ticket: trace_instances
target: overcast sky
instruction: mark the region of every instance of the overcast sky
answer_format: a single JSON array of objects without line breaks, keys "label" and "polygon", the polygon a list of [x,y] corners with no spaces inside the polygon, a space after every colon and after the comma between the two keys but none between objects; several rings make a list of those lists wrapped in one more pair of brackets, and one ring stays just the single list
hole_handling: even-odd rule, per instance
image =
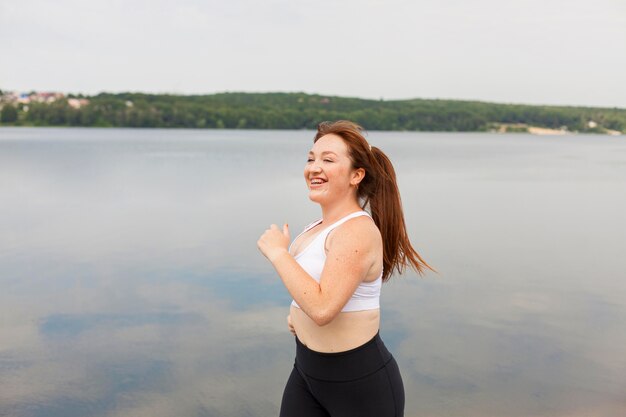
[{"label": "overcast sky", "polygon": [[292,91],[379,99],[428,98],[466,99],[514,103],[604,106],[626,108],[626,0],[303,0],[106,0],[0,0],[0,90],[49,90],[87,94],[128,91],[184,93]]}]

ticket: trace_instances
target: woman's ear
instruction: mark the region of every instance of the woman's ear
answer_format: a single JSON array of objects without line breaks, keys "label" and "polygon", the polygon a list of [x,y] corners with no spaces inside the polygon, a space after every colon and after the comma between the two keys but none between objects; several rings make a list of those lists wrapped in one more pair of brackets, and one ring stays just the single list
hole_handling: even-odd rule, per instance
[{"label": "woman's ear", "polygon": [[364,168],[359,168],[354,170],[353,177],[351,181],[352,186],[353,185],[357,185],[362,181],[365,176],[365,172]]}]

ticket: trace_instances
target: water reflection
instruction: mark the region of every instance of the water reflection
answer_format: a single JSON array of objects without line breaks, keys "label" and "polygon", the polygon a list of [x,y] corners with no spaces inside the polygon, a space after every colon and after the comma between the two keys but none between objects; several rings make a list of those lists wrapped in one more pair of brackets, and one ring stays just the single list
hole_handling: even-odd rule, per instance
[{"label": "water reflection", "polygon": [[[0,415],[23,416],[276,416],[284,383],[293,363],[293,339],[285,327],[290,297],[255,246],[256,240],[268,224],[288,221],[294,233],[320,214],[308,200],[300,177],[312,132],[179,131],[175,130],[0,129]],[[409,228],[418,250],[443,273],[422,280],[410,274],[383,287],[382,336],[401,364],[407,395],[407,416],[555,416],[622,415],[626,410],[626,327],[626,285],[622,279],[626,264],[620,249],[626,246],[626,200],[622,191],[626,178],[626,144],[621,139],[590,136],[543,138],[520,135],[370,133],[370,141],[381,146],[396,164]]]}]

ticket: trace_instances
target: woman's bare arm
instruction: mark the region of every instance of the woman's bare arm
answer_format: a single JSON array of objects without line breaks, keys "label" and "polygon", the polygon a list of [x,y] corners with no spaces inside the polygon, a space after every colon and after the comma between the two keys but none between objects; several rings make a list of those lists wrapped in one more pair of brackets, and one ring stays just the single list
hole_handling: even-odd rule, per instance
[{"label": "woman's bare arm", "polygon": [[319,284],[306,272],[286,250],[275,251],[269,259],[289,292],[300,307],[315,323],[321,326],[330,323],[345,305],[364,278],[374,261],[374,242],[372,229],[363,224],[372,220],[356,218],[346,222],[335,229],[332,239],[329,243],[327,257]]}]

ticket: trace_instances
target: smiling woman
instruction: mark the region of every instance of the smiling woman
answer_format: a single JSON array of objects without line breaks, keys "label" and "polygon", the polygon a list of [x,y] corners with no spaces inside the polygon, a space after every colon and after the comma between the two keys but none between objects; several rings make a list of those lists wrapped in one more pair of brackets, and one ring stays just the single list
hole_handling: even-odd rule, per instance
[{"label": "smiling woman", "polygon": [[379,336],[380,315],[379,300],[382,282],[389,279],[394,269],[401,273],[408,264],[421,274],[428,266],[411,246],[406,231],[394,169],[390,161],[380,149],[370,146],[362,135],[360,126],[348,121],[320,124],[304,169],[304,178],[312,201],[319,204],[322,210],[322,219],[311,223],[291,242],[287,223],[281,230],[274,224],[259,238],[258,247],[273,265],[293,299],[288,320],[288,328],[296,337],[296,357],[294,367],[283,394],[280,417],[346,416],[379,417],[403,416],[404,411],[404,388],[397,363]]}]

